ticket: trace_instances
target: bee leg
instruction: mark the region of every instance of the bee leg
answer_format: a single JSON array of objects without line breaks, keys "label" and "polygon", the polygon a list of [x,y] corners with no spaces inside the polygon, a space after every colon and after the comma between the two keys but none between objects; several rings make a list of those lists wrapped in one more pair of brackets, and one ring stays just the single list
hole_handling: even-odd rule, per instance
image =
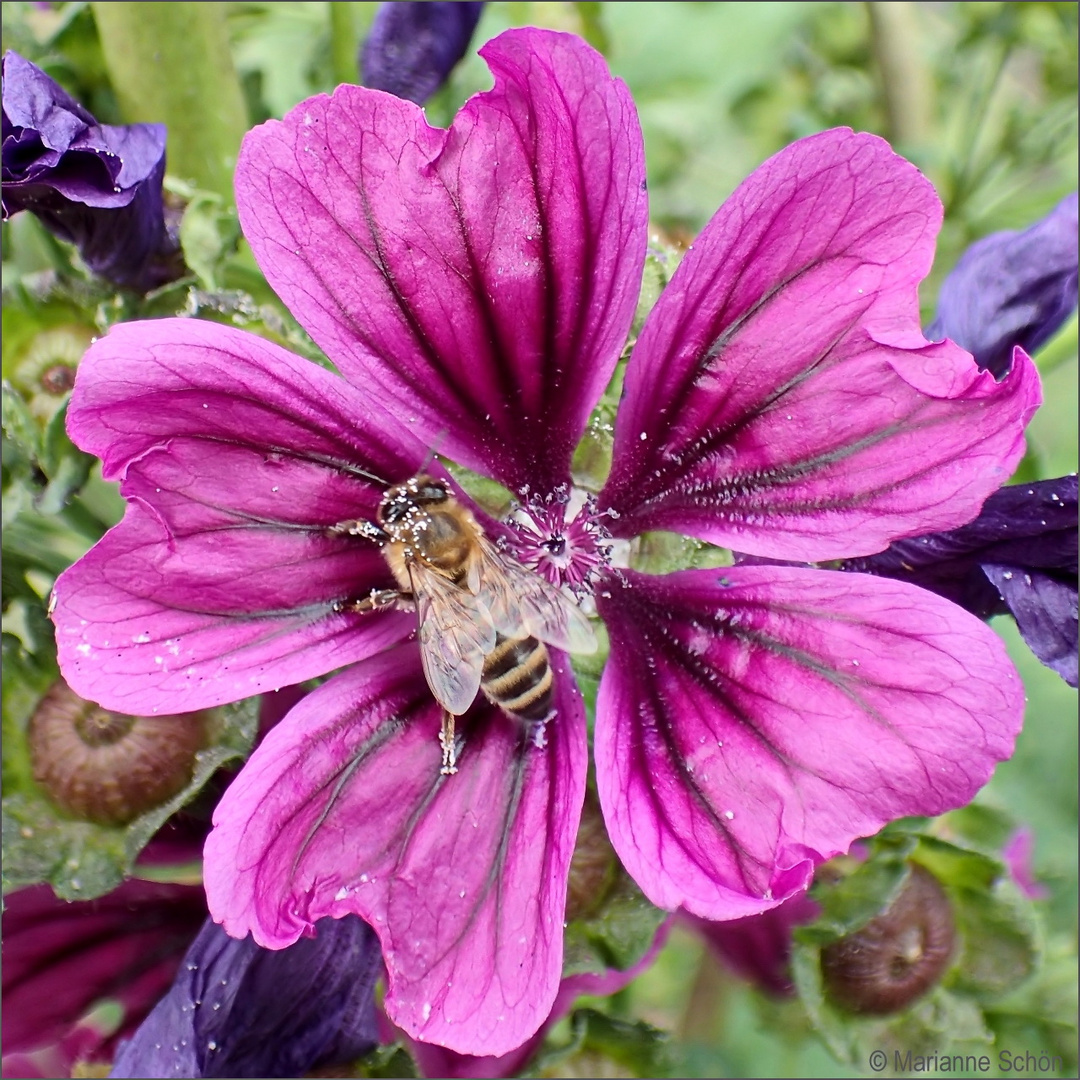
[{"label": "bee leg", "polygon": [[458,771],[456,765],[455,724],[455,716],[447,710],[443,709],[442,722],[439,739],[442,750],[442,766],[440,771],[442,775],[453,775]]},{"label": "bee leg", "polygon": [[538,749],[542,750],[547,747],[547,734],[546,730],[549,717],[543,720],[530,722],[529,729],[529,736],[533,746]]},{"label": "bee leg", "polygon": [[327,532],[333,535],[343,535],[356,536],[368,540],[381,546],[389,540],[389,536],[383,529],[371,522],[360,520],[347,520],[329,527]]},{"label": "bee leg", "polygon": [[339,612],[363,613],[382,610],[402,605],[411,606],[412,595],[393,589],[373,589],[369,595],[360,599],[352,599],[337,601],[333,604],[335,611]]}]

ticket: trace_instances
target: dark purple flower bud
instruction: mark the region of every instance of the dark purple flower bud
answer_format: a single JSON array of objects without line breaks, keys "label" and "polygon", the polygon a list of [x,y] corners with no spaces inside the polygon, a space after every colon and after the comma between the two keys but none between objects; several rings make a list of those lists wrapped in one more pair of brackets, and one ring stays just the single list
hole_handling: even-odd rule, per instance
[{"label": "dark purple flower bud", "polygon": [[375,16],[370,35],[362,47],[360,61],[362,79],[365,86],[386,91],[421,105],[440,87],[456,64],[463,58],[480,17],[484,4],[474,2],[432,2],[394,2],[381,4]]},{"label": "dark purple flower bud", "polygon": [[842,569],[911,581],[949,599],[982,618],[1011,612],[1024,639],[1040,661],[1057,672],[1072,686],[1077,686],[1077,479],[1076,475],[1002,488],[988,498],[978,518],[958,529],[897,541],[876,555],[844,561]]},{"label": "dark purple flower bud", "polygon": [[3,59],[2,171],[4,220],[21,210],[30,210],[57,236],[76,245],[90,270],[118,285],[144,292],[177,277],[182,270],[177,242],[166,225],[162,188],[165,165],[166,130],[162,124],[102,125],[39,68],[12,51]]},{"label": "dark purple flower bud", "polygon": [[301,939],[286,949],[271,951],[259,947],[251,937],[240,940],[228,936],[220,926],[208,920],[182,962],[172,987],[117,1056],[111,1077],[300,1077],[319,1065],[352,1061],[374,1048],[377,1038],[373,987],[382,967],[375,933],[357,916],[319,920],[315,936]]},{"label": "dark purple flower bud", "polygon": [[1050,214],[1026,230],[996,232],[972,244],[942,283],[936,315],[926,335],[935,341],[946,336],[973,354],[980,368],[989,369],[999,380],[1011,368],[1014,345],[1031,354],[1049,339],[1077,306],[1078,261],[1078,200],[1076,192],[1063,200]]}]

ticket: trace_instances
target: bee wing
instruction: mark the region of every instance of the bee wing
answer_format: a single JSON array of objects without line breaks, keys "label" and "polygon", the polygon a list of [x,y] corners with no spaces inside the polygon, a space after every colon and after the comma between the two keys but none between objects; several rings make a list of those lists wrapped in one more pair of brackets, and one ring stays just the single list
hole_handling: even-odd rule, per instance
[{"label": "bee wing", "polygon": [[480,565],[470,570],[470,581],[496,630],[509,637],[519,636],[523,630],[545,643],[577,653],[590,653],[596,651],[597,644],[591,625],[574,601],[560,589],[503,554],[484,538],[477,549]]},{"label": "bee wing", "polygon": [[442,706],[455,716],[465,713],[478,693],[485,656],[494,648],[496,633],[494,625],[476,596],[420,563],[410,563],[409,572],[418,615],[420,647],[424,673],[432,693]]}]

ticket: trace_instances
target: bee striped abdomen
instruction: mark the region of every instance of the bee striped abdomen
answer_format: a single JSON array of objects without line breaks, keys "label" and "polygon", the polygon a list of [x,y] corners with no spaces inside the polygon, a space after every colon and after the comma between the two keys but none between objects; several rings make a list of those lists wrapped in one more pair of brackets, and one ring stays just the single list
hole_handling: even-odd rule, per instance
[{"label": "bee striped abdomen", "polygon": [[512,640],[498,634],[493,650],[485,657],[480,688],[488,698],[507,712],[529,721],[543,721],[549,716],[552,706],[552,674],[547,650],[544,644],[532,636]]}]

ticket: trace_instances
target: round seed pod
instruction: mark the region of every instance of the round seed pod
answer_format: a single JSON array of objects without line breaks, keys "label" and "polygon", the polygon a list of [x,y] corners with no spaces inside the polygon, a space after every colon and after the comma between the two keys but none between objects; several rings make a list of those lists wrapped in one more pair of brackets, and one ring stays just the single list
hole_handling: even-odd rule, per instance
[{"label": "round seed pod", "polygon": [[196,753],[205,745],[206,719],[203,713],[138,717],[108,711],[76,695],[61,679],[43,696],[28,725],[28,740],[35,779],[62,810],[76,817],[102,824],[122,825],[170,799],[191,781]]},{"label": "round seed pod", "polygon": [[938,982],[949,965],[955,941],[955,927],[950,903],[939,881],[923,867],[913,864],[907,881],[891,905],[860,930],[825,947],[821,954],[821,967],[825,986],[831,1001],[850,1012],[867,1015],[886,1015],[903,1010]]},{"label": "round seed pod", "polygon": [[14,384],[26,398],[30,411],[43,420],[48,420],[60,405],[62,398],[73,388],[77,363],[92,341],[90,333],[85,327],[65,326],[43,331],[36,336],[15,367],[12,378]]}]

